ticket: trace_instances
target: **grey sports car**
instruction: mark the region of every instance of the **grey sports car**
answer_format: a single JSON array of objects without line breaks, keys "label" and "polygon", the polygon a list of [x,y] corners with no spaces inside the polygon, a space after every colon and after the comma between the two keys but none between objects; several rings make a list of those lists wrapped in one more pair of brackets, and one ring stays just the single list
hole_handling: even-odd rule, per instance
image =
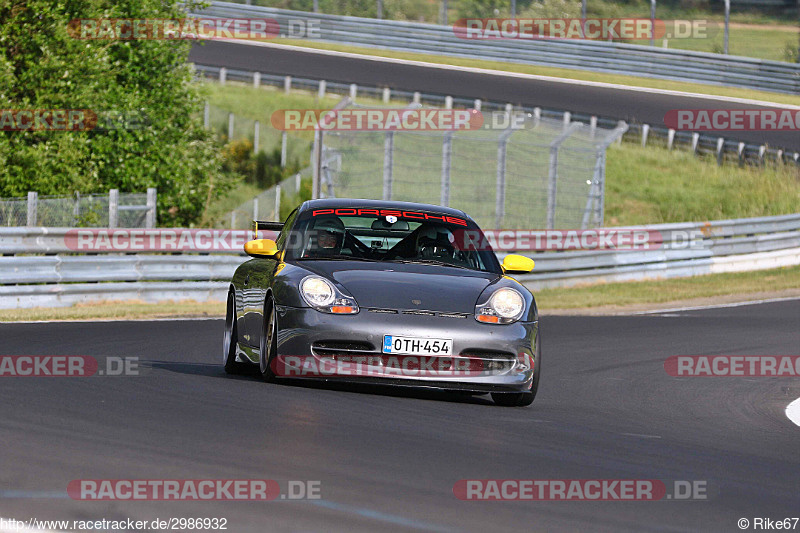
[{"label": "grey sports car", "polygon": [[225,371],[240,373],[249,365],[256,365],[264,379],[293,378],[435,388],[474,394],[490,393],[497,405],[528,406],[537,394],[541,356],[537,306],[531,292],[507,274],[531,272],[534,261],[518,255],[505,256],[502,266],[475,222],[462,211],[426,204],[349,199],[324,199],[305,202],[283,222],[254,222],[257,229],[279,231],[277,240],[261,239],[248,242],[244,250],[254,258],[237,267],[229,289],[223,351]]}]

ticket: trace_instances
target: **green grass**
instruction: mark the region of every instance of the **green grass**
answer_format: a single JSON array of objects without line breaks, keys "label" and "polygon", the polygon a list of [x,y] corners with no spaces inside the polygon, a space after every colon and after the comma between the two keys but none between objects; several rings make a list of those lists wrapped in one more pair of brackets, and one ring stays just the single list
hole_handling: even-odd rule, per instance
[{"label": "green grass", "polygon": [[231,222],[229,217],[230,212],[249,200],[257,196],[262,190],[256,186],[245,182],[239,182],[226,196],[213,201],[209,206],[208,210],[204,213],[204,217],[200,224],[201,227],[208,227],[229,228]]},{"label": "green grass", "polygon": [[[266,151],[281,147],[281,131],[271,126],[271,117],[275,111],[293,109],[330,109],[343,98],[338,95],[328,95],[320,101],[315,94],[294,90],[289,94],[278,88],[266,86],[256,89],[246,84],[228,81],[225,86],[214,82],[201,82],[201,92],[212,107],[211,118],[211,126],[227,136],[227,112],[233,112],[236,116],[234,132],[234,139],[247,138],[253,141],[253,127],[255,119],[260,122],[260,149]],[[289,131],[288,136],[287,161],[297,160],[302,168],[308,166],[310,152],[313,139],[313,131]],[[359,98],[358,103],[379,105],[379,101]]]},{"label": "green grass", "polygon": [[224,318],[225,310],[225,302],[198,302],[194,301],[164,302],[155,304],[133,301],[110,301],[87,304],[80,304],[69,307],[17,309],[0,310],[0,322],[21,321],[56,321],[60,320],[127,319],[158,318],[183,317],[215,317]]},{"label": "green grass", "polygon": [[[639,18],[650,18],[650,0],[634,0],[623,2],[608,0],[593,0],[587,4],[587,16],[591,17],[612,18],[628,17]],[[796,27],[797,15],[795,10],[793,15],[789,10],[768,12],[761,10],[744,8],[732,2],[730,18],[731,22],[736,24],[765,25],[780,27]],[[670,4],[660,1],[657,5],[656,17],[663,20],[684,19],[724,21],[723,2],[714,2],[717,8],[712,11],[695,1],[692,7],[687,7],[688,2]]]},{"label": "green grass", "polygon": [[[234,132],[234,139],[245,138],[253,141],[254,120],[260,121],[259,150],[270,151],[281,146],[281,132],[271,126],[271,117],[273,112],[279,109],[314,108],[320,106],[325,108],[332,107],[339,100],[335,98],[326,98],[321,102],[307,95],[299,95],[295,93],[287,95],[273,87],[265,87],[257,90],[242,84],[230,82],[223,86],[217,83],[203,82],[202,91],[212,108],[210,115],[212,127],[227,137],[227,112],[233,112],[236,116]],[[298,160],[303,167],[308,160],[308,149],[313,139],[313,132],[290,132],[288,136],[287,161]]]},{"label": "green grass", "polygon": [[537,302],[544,315],[550,309],[562,309],[591,308],[605,306],[627,306],[641,304],[660,304],[672,302],[685,302],[702,298],[738,297],[744,300],[761,295],[800,288],[800,266],[767,270],[737,273],[714,274],[694,277],[652,281],[625,282],[598,284],[582,287],[546,289],[535,291]]},{"label": "green grass", "polygon": [[482,60],[386,50],[301,40],[275,39],[276,43],[312,48],[400,59],[413,60],[448,65],[487,69],[510,72],[616,84],[639,87],[670,90],[758,100],[791,105],[800,105],[800,96],[747,89],[665,80],[627,75],[620,75],[562,68],[528,65],[507,62]]},{"label": "green grass", "polygon": [[[770,29],[755,27],[737,27],[730,28],[729,47],[729,55],[735,55],[777,61],[787,61],[785,50],[788,45],[796,50],[798,45],[798,30],[791,28],[779,27]],[[668,39],[668,48],[715,53],[722,53],[724,40],[722,25],[712,29],[707,38],[673,39]],[[656,46],[663,46],[663,40],[659,39],[655,41]],[[650,44],[647,42],[638,42],[637,44]]]},{"label": "green grass", "polygon": [[740,167],[730,161],[718,167],[711,157],[697,157],[686,151],[676,150],[670,152],[663,148],[655,147],[642,148],[634,143],[625,143],[620,146],[610,146],[607,157],[606,199],[605,224],[611,226],[694,221],[776,215],[797,212],[800,205],[800,168],[793,166]]}]

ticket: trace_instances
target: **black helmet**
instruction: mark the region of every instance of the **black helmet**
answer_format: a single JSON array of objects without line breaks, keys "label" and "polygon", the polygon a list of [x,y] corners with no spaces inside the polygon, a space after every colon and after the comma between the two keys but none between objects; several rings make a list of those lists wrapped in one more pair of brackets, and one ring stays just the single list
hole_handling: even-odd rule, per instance
[{"label": "black helmet", "polygon": [[341,250],[344,240],[345,227],[341,220],[335,216],[317,218],[312,229],[316,235],[317,250],[322,251],[331,252],[335,254]]}]

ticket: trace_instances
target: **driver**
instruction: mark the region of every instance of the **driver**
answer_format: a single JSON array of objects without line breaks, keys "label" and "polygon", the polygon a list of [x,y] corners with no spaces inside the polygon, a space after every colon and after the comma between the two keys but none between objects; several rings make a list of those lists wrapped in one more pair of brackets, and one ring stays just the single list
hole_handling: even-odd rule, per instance
[{"label": "driver", "polygon": [[323,217],[316,220],[312,230],[316,232],[317,244],[316,255],[323,256],[334,256],[340,254],[343,246],[345,230],[344,224],[338,217],[333,216],[329,217]]},{"label": "driver", "polygon": [[428,226],[421,229],[418,234],[416,246],[418,256],[424,258],[453,258],[455,250],[452,242],[454,239],[451,232],[446,228],[438,226]]}]

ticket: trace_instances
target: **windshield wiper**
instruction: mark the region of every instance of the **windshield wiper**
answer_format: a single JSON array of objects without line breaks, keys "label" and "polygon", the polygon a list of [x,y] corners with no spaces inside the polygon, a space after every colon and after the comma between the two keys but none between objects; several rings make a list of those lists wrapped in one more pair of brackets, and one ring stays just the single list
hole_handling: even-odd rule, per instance
[{"label": "windshield wiper", "polygon": [[471,270],[475,269],[466,266],[449,263],[442,261],[430,259],[421,259],[404,259],[388,260],[384,260],[384,262],[397,262],[407,264],[428,264],[433,265],[450,267]]}]

